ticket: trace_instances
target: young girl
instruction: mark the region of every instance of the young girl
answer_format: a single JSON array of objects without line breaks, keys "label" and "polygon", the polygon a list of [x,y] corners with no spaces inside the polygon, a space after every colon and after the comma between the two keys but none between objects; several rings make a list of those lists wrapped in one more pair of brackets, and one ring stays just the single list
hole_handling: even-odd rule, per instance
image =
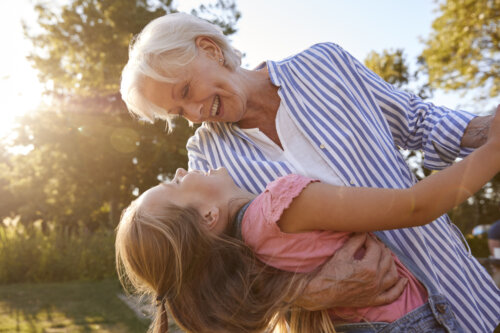
[{"label": "young girl", "polygon": [[336,251],[349,236],[349,232],[360,232],[420,226],[438,217],[473,194],[500,170],[500,106],[491,127],[487,143],[460,162],[419,182],[409,189],[358,188],[333,186],[295,175],[280,178],[268,185],[265,192],[257,196],[237,187],[225,169],[212,170],[208,173],[179,169],[171,183],[163,183],[145,192],[125,210],[117,230],[116,247],[117,266],[121,278],[125,276],[138,291],[154,295],[160,306],[153,328],[155,332],[165,332],[167,328],[166,305],[180,326],[189,332],[255,332],[283,328],[287,318],[292,332],[334,332],[332,319],[342,331],[369,329],[386,332],[404,332],[410,327],[426,331],[460,331],[446,302],[410,262],[406,268],[398,259],[405,260],[399,252],[395,258],[399,275],[408,279],[404,292],[396,301],[388,305],[366,308],[336,308],[329,311],[310,312],[294,308],[292,304],[324,261]]}]

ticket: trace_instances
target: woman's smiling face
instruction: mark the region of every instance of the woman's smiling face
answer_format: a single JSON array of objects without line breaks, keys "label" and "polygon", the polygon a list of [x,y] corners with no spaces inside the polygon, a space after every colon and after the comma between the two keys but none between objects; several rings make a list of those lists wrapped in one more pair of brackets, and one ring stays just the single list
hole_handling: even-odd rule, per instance
[{"label": "woman's smiling face", "polygon": [[146,99],[167,111],[168,114],[181,116],[194,123],[200,123],[205,121],[214,122],[239,122],[245,113],[247,99],[235,71],[231,71],[223,65],[223,56],[216,44],[207,37],[199,37],[196,41],[198,54],[192,62],[176,72],[177,81],[173,83],[159,82],[148,77],[143,79],[142,93]]}]

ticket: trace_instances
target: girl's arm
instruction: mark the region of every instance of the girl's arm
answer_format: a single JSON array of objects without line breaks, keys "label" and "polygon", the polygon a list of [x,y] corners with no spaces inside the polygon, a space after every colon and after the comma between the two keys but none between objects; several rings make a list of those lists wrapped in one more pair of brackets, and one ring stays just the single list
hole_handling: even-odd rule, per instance
[{"label": "girl's arm", "polygon": [[292,233],[316,230],[350,231],[359,232],[403,228],[423,225],[432,221],[471,196],[500,171],[500,105],[499,105],[491,127],[487,142],[463,160],[422,180],[408,189],[392,189],[370,188],[341,187],[320,183],[313,183],[307,186],[285,211],[278,222],[282,232]]}]

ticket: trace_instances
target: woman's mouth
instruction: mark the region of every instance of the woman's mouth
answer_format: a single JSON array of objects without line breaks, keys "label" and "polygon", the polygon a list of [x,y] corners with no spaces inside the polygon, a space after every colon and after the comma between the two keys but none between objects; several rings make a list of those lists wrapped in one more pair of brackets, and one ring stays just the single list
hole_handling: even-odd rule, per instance
[{"label": "woman's mouth", "polygon": [[214,99],[214,101],[211,108],[210,115],[213,117],[218,116],[220,112],[220,107],[219,109],[220,103],[220,98],[217,94]]}]

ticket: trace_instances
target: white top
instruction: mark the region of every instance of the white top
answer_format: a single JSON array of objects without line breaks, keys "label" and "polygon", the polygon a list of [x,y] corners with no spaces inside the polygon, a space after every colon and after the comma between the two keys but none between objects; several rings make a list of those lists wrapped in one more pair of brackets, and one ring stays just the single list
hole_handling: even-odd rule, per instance
[{"label": "white top", "polygon": [[244,133],[260,147],[267,159],[275,161],[286,161],[292,166],[293,172],[310,178],[317,179],[325,183],[342,186],[346,185],[338,175],[326,162],[319,154],[316,148],[299,129],[285,108],[284,103],[280,103],[277,113],[275,123],[278,135],[282,145],[282,149],[261,131],[257,128],[241,129]]}]

